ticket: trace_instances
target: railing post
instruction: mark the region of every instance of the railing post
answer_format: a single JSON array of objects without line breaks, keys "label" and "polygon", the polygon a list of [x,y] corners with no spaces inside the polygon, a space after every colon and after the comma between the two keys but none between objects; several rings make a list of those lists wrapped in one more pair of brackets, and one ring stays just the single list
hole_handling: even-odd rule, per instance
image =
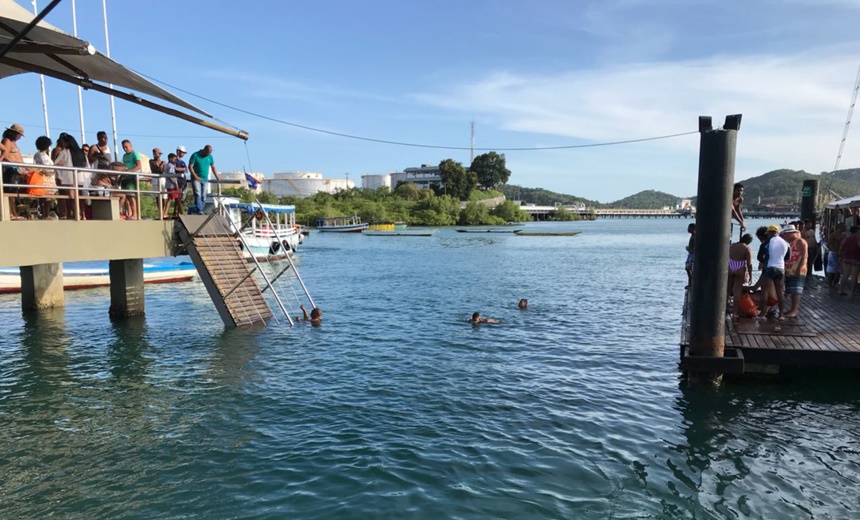
[{"label": "railing post", "polygon": [[739,128],[741,116],[727,116],[724,128],[712,130],[710,117],[700,117],[700,157],[699,161],[695,247],[690,305],[690,356],[723,357],[725,345],[725,316],[727,297],[728,258],[731,228],[731,211],[737,132]]}]

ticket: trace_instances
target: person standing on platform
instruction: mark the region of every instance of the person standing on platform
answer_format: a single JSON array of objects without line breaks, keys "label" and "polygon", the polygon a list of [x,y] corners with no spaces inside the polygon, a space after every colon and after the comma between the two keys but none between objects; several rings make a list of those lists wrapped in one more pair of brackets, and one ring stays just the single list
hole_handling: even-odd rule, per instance
[{"label": "person standing on platform", "polygon": [[744,201],[743,197],[744,191],[744,185],[741,183],[736,183],[734,186],[732,198],[732,216],[739,224],[741,233],[743,233],[746,229],[742,212],[741,207]]},{"label": "person standing on platform", "polygon": [[789,244],[789,258],[785,265],[785,293],[790,296],[791,302],[791,307],[785,315],[786,318],[795,318],[799,315],[800,304],[807,272],[808,247],[807,242],[803,239],[800,231],[795,226],[789,225],[783,231],[783,237]]},{"label": "person standing on platform", "polygon": [[752,252],[749,245],[752,241],[752,236],[748,234],[744,234],[739,242],[732,244],[729,249],[728,272],[728,288],[733,300],[733,318],[740,318],[740,309],[739,304],[743,290],[744,283],[747,278],[752,279]]},{"label": "person standing on platform", "polygon": [[88,154],[88,161],[93,169],[101,169],[105,170],[110,169],[110,165],[112,161],[112,157],[110,149],[108,145],[108,137],[105,131],[99,131],[97,134],[97,144],[91,145]]},{"label": "person standing on platform", "polygon": [[[858,273],[860,273],[860,226],[855,226],[850,227],[850,235],[844,239],[841,245],[840,254],[843,261],[843,271],[839,286],[840,291],[840,295],[853,295],[857,283]],[[846,291],[846,283],[850,289]]]},{"label": "person standing on platform", "polygon": [[686,288],[690,288],[692,284],[692,274],[695,251],[695,233],[696,227],[695,223],[689,223],[687,230],[690,236],[686,249],[688,253],[685,263],[685,270],[688,276],[688,283]]},{"label": "person standing on platform", "polygon": [[[138,207],[137,192],[138,178],[135,174],[120,176],[120,188],[126,191],[125,197],[126,220],[138,220]],[[140,154],[134,150],[130,140],[123,140],[121,143],[124,153],[122,161],[128,172],[133,172],[140,173],[142,170],[142,158]]]},{"label": "person standing on platform", "polygon": [[156,178],[150,178],[153,188],[157,189],[156,202],[160,199],[162,214],[168,198],[166,192],[165,179],[163,176],[164,172],[165,162],[161,159],[162,153],[159,148],[153,148],[152,153],[152,157],[149,161],[150,173],[160,176]]},{"label": "person standing on platform", "polygon": [[191,155],[188,164],[188,168],[191,174],[192,188],[194,199],[194,205],[189,208],[188,214],[203,214],[206,190],[206,184],[208,181],[210,169],[215,178],[221,181],[214,163],[213,150],[212,146],[207,144],[200,150]]},{"label": "person standing on platform", "polygon": [[828,235],[826,245],[828,250],[827,257],[826,277],[828,280],[829,287],[834,288],[839,284],[842,271],[841,248],[842,242],[847,236],[845,223],[838,223],[834,231]]},{"label": "person standing on platform", "polygon": [[176,157],[175,170],[177,175],[182,175],[178,178],[179,198],[179,212],[182,213],[182,203],[187,187],[188,182],[187,173],[187,165],[184,159],[187,153],[185,146],[179,145],[176,149]]},{"label": "person standing on platform", "polygon": [[[789,252],[789,244],[779,236],[779,227],[775,225],[768,226],[768,256],[766,266],[762,274],[763,282],[762,286],[765,295],[767,295],[771,289],[775,290],[777,302],[779,312],[776,316],[780,317],[785,303],[784,292],[785,264],[785,260]],[[763,312],[767,313],[767,306],[764,306]]]}]

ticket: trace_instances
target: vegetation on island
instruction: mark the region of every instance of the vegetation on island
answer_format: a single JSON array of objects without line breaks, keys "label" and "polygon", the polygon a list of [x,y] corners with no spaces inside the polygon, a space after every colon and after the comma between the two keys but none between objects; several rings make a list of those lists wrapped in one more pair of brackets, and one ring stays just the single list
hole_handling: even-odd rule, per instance
[{"label": "vegetation on island", "polygon": [[505,200],[500,203],[491,199],[505,198],[502,193],[493,188],[507,181],[511,173],[506,167],[504,155],[492,152],[476,157],[469,169],[449,158],[439,162],[442,184],[423,189],[410,182],[400,183],[392,190],[387,187],[375,189],[352,188],[331,194],[320,192],[310,197],[300,198],[291,196],[279,197],[269,192],[255,193],[245,189],[227,189],[223,191],[224,195],[237,197],[246,202],[253,201],[255,197],[263,203],[294,205],[296,209],[296,221],[312,227],[321,218],[359,214],[363,222],[378,223],[403,221],[411,225],[434,226],[475,225],[500,225],[509,222],[531,221],[531,216],[512,201]]}]

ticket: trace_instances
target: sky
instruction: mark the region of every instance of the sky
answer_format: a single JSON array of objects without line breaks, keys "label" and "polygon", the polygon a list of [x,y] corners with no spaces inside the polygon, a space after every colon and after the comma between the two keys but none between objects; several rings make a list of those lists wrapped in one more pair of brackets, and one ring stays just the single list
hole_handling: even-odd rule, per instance
[{"label": "sky", "polygon": [[[451,158],[468,166],[471,125],[474,120],[476,154],[495,149],[506,156],[511,183],[609,202],[649,188],[687,197],[697,193],[698,134],[629,144],[570,149],[517,151],[504,149],[589,145],[695,132],[699,115],[711,115],[718,127],[728,114],[744,114],[737,144],[736,181],[784,167],[818,173],[834,169],[860,61],[860,0],[439,0],[421,2],[397,0],[249,0],[242,2],[219,0],[107,0],[110,57],[251,136],[246,142],[116,99],[117,133],[146,154],[156,145],[166,152],[181,144],[192,150],[211,144],[220,171],[313,171],[359,182],[360,175],[387,173]],[[0,80],[0,124],[20,123],[27,129],[22,152],[33,152],[35,138],[45,133],[38,75],[26,74]],[[81,135],[76,87],[46,77],[50,136],[66,131]],[[78,36],[106,52],[101,0],[76,0]],[[83,97],[87,143],[99,129],[110,132],[109,97],[85,90]],[[860,167],[860,128],[849,135],[839,168]],[[72,34],[71,0],[65,0],[46,17],[46,22]],[[288,125],[283,122],[372,139],[459,149],[404,146],[345,138]]]}]

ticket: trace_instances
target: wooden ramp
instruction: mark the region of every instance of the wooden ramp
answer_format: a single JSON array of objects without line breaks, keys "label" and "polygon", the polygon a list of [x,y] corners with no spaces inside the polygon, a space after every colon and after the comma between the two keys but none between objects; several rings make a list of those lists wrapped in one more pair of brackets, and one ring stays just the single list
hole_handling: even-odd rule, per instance
[{"label": "wooden ramp", "polygon": [[247,326],[266,322],[274,315],[254,278],[252,271],[234,233],[230,232],[224,219],[219,215],[182,215],[178,222],[178,234],[197,270],[226,327]]},{"label": "wooden ramp", "polygon": [[[837,290],[829,288],[822,277],[814,276],[807,280],[801,303],[800,317],[793,319],[779,320],[761,318],[741,319],[735,322],[727,318],[725,339],[726,349],[735,348],[741,350],[744,365],[777,365],[860,368],[860,293],[853,297],[839,296]],[[681,357],[689,344],[689,327],[691,310],[688,293],[685,297],[681,336]]]}]

